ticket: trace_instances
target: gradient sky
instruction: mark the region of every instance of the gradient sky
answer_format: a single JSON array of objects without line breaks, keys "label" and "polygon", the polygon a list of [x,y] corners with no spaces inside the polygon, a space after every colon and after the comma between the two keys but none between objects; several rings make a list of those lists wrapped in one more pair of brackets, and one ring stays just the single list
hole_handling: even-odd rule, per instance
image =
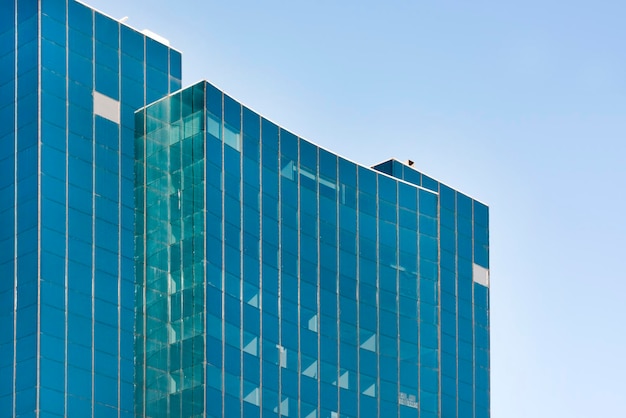
[{"label": "gradient sky", "polygon": [[206,79],[255,110],[298,135],[357,162],[370,165],[391,157],[414,160],[418,169],[491,206],[491,326],[492,418],[626,417],[626,48],[626,2],[563,0],[464,1],[404,0],[373,1],[337,0],[297,1],[85,0],[91,5],[116,18],[129,17],[128,24],[138,29],[147,28],[169,39],[172,45],[183,52],[183,86]]}]

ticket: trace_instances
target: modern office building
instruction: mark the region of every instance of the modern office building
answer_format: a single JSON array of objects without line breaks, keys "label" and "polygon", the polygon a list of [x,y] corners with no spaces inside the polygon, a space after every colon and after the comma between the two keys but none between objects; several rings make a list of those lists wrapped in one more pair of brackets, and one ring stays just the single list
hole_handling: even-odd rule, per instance
[{"label": "modern office building", "polygon": [[368,168],[331,153],[279,127],[204,81],[181,91],[181,54],[149,31],[138,31],[75,0],[0,0],[0,417],[350,417],[489,418],[489,312],[488,207],[394,159]]},{"label": "modern office building", "polygon": [[371,169],[354,163],[292,134],[254,112],[204,81],[146,107],[137,113],[136,162],[136,270],[140,296],[137,313],[137,416],[279,417],[489,417],[488,272],[488,207],[392,159]]},{"label": "modern office building", "polygon": [[134,175],[134,111],[180,87],[180,54],[166,45],[74,0],[0,0],[0,416],[39,417],[129,417],[133,416],[134,240]]}]

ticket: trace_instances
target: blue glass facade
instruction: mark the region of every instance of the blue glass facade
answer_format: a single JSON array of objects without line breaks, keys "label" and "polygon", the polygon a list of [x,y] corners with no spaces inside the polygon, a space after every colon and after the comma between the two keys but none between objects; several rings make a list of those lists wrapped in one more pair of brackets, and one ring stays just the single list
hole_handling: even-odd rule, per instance
[{"label": "blue glass facade", "polygon": [[0,416],[68,416],[129,417],[133,415],[134,243],[133,159],[134,110],[180,88],[180,53],[84,5],[72,0],[0,0],[0,393]]},{"label": "blue glass facade", "polygon": [[489,417],[488,268],[488,207],[392,159],[371,170],[324,150],[268,121],[204,81],[137,112],[136,163],[136,212],[138,304],[137,415],[151,416],[264,417]]},{"label": "blue glass facade", "polygon": [[0,415],[20,417],[88,416],[111,417],[441,417],[489,417],[489,306],[488,207],[394,159],[370,168],[344,159],[279,127],[204,81],[181,91],[181,53],[154,39],[74,0],[0,0]]},{"label": "blue glass facade", "polygon": [[439,271],[440,279],[440,294],[441,388],[441,417],[489,417],[490,406],[489,355],[489,216],[487,206],[397,161],[393,160],[374,166],[375,169],[438,193],[440,197],[439,213],[440,249]]}]

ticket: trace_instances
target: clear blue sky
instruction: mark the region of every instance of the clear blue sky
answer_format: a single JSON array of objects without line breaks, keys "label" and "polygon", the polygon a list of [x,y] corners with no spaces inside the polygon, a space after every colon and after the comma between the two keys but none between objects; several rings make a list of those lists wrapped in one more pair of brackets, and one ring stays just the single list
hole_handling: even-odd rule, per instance
[{"label": "clear blue sky", "polygon": [[491,258],[492,418],[626,417],[626,48],[626,2],[614,0],[580,1],[526,1],[342,0],[293,1],[87,0],[89,4],[117,18],[129,16],[128,24],[139,29],[147,28],[169,39],[183,54],[184,86],[205,78],[257,111],[295,133],[351,159],[369,165],[390,157],[415,160],[417,168],[491,206]]}]

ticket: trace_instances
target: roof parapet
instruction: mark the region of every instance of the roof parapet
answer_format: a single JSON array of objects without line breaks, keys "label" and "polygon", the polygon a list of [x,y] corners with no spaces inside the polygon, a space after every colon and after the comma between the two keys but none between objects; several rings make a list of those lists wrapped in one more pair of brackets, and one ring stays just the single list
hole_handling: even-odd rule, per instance
[{"label": "roof parapet", "polygon": [[170,41],[167,39],[147,29],[143,29],[145,30],[141,30],[141,33],[163,44],[167,46],[170,46]]}]

